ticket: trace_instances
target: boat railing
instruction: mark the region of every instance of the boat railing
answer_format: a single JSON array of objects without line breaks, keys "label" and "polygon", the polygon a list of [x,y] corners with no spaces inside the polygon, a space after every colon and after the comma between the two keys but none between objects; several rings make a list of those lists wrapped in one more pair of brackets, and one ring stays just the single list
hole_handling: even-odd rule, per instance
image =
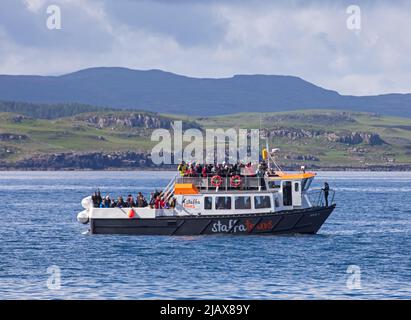
[{"label": "boat railing", "polygon": [[[315,189],[310,189],[307,193],[309,199],[312,206],[320,207],[324,207],[327,206],[324,189],[320,188],[313,188]],[[334,200],[335,196],[335,190],[331,189],[329,189],[328,194],[328,206],[335,204]]]},{"label": "boat railing", "polygon": [[230,176],[221,176],[221,183],[219,186],[213,185],[212,180],[212,175],[207,177],[180,177],[176,179],[176,183],[189,183],[195,185],[199,190],[206,191],[228,191],[257,190],[266,190],[266,186],[264,178],[258,177],[241,176],[241,178],[236,184],[232,181]]},{"label": "boat railing", "polygon": [[173,191],[175,183],[179,176],[177,173],[170,181],[166,187],[164,188],[163,193],[166,197],[165,201],[167,201],[174,195]]}]

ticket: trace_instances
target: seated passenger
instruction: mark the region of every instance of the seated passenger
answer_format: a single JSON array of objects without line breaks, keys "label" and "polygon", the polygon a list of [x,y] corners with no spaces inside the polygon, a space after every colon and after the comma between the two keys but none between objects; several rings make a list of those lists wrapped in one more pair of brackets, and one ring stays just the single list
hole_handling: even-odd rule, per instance
[{"label": "seated passenger", "polygon": [[157,196],[155,200],[155,205],[154,203],[155,209],[160,209],[161,207],[161,201],[160,196]]},{"label": "seated passenger", "polygon": [[99,205],[102,201],[102,199],[101,194],[99,189],[97,192],[97,201]]},{"label": "seated passenger", "polygon": [[95,191],[92,196],[93,207],[99,207],[99,205],[97,197],[97,191]]},{"label": "seated passenger", "polygon": [[175,208],[176,204],[176,199],[177,198],[173,197],[170,202],[170,208]]},{"label": "seated passenger", "polygon": [[126,204],[123,200],[122,196],[119,196],[117,202],[116,207],[121,208],[126,207]]},{"label": "seated passenger", "polygon": [[160,208],[163,209],[165,208],[165,201],[164,197],[161,197],[160,202]]},{"label": "seated passenger", "polygon": [[197,163],[195,166],[195,170],[196,174],[197,177],[201,177],[203,168],[201,164]]},{"label": "seated passenger", "polygon": [[136,205],[134,201],[133,197],[130,193],[127,197],[126,201],[129,208],[130,207],[135,207]]},{"label": "seated passenger", "polygon": [[150,194],[150,198],[149,203],[150,208],[154,208],[155,200],[156,199],[154,195],[156,194],[153,192]]},{"label": "seated passenger", "polygon": [[194,176],[193,175],[193,170],[191,165],[190,164],[187,168],[186,173],[185,171],[185,176],[190,177]]},{"label": "seated passenger", "polygon": [[146,200],[142,193],[140,192],[139,192],[136,198],[137,203],[137,207],[146,207],[148,205]]},{"label": "seated passenger", "polygon": [[109,208],[110,206],[110,199],[107,195],[102,201],[99,206],[101,208]]},{"label": "seated passenger", "polygon": [[163,209],[169,209],[171,207],[169,202],[165,202],[163,207],[165,208]]}]

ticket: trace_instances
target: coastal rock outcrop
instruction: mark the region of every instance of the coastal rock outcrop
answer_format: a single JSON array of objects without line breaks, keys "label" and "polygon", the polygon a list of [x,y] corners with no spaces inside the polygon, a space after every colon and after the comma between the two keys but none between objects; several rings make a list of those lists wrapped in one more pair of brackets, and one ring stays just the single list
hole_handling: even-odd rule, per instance
[{"label": "coastal rock outcrop", "polygon": [[0,141],[21,141],[29,139],[27,138],[29,137],[23,134],[4,133],[0,133]]},{"label": "coastal rock outcrop", "polygon": [[148,153],[142,152],[122,152],[104,153],[100,152],[82,153],[73,152],[71,153],[65,153],[43,154],[34,155],[28,158],[17,161],[14,165],[15,168],[46,170],[73,169],[85,169],[100,170],[110,168],[137,168],[141,167],[148,168],[154,166]]},{"label": "coastal rock outcrop", "polygon": [[292,140],[296,140],[308,138],[317,138],[322,137],[327,139],[328,141],[333,142],[342,143],[350,145],[356,145],[362,143],[373,146],[386,144],[377,133],[367,132],[353,132],[347,131],[341,132],[327,131],[319,129],[311,129],[289,128],[275,128],[268,130],[263,130],[263,134],[268,134],[269,137],[286,138]]},{"label": "coastal rock outcrop", "polygon": [[[160,115],[143,113],[131,112],[123,112],[121,113],[112,113],[102,114],[98,113],[89,115],[80,115],[75,117],[76,120],[84,121],[88,124],[100,129],[109,128],[122,127],[131,129],[135,128],[152,129],[171,129],[174,120]],[[192,128],[200,128],[200,126],[194,122],[184,121],[183,124],[183,129]]]},{"label": "coastal rock outcrop", "polygon": [[381,145],[385,143],[378,134],[374,133],[360,132],[349,132],[347,133],[331,133],[327,135],[327,139],[332,142],[338,142],[350,145],[354,145],[362,143],[367,144],[373,146],[377,145]]}]

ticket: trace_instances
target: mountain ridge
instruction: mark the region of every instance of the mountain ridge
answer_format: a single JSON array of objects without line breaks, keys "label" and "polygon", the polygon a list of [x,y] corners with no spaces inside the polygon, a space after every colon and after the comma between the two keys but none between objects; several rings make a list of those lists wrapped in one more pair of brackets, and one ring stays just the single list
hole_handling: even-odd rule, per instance
[{"label": "mountain ridge", "polygon": [[296,76],[286,75],[240,74],[225,78],[198,78],[181,75],[157,69],[145,70],[136,70],[120,67],[94,67],[56,76],[16,75],[0,75],[0,100],[45,103],[79,103],[107,107],[136,109],[167,113],[185,114],[194,116],[217,115],[251,111],[260,112],[274,112],[316,108],[346,110],[381,113],[385,115],[411,117],[411,94],[394,93],[366,96],[341,95],[336,91],[323,88]]}]

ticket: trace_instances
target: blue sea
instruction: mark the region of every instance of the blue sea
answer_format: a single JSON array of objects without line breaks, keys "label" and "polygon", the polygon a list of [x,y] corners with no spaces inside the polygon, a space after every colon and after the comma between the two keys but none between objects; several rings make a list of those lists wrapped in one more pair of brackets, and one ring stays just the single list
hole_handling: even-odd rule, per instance
[{"label": "blue sea", "polygon": [[170,172],[0,172],[0,299],[411,299],[411,232],[411,173],[347,172],[319,172],[313,187],[320,187],[326,180],[335,191],[337,208],[316,235],[258,236],[207,236],[191,237],[88,235],[87,226],[77,223],[76,214],[82,209],[79,201],[99,187],[103,194],[114,196],[142,191],[147,194],[153,189],[165,186],[174,173]]}]

